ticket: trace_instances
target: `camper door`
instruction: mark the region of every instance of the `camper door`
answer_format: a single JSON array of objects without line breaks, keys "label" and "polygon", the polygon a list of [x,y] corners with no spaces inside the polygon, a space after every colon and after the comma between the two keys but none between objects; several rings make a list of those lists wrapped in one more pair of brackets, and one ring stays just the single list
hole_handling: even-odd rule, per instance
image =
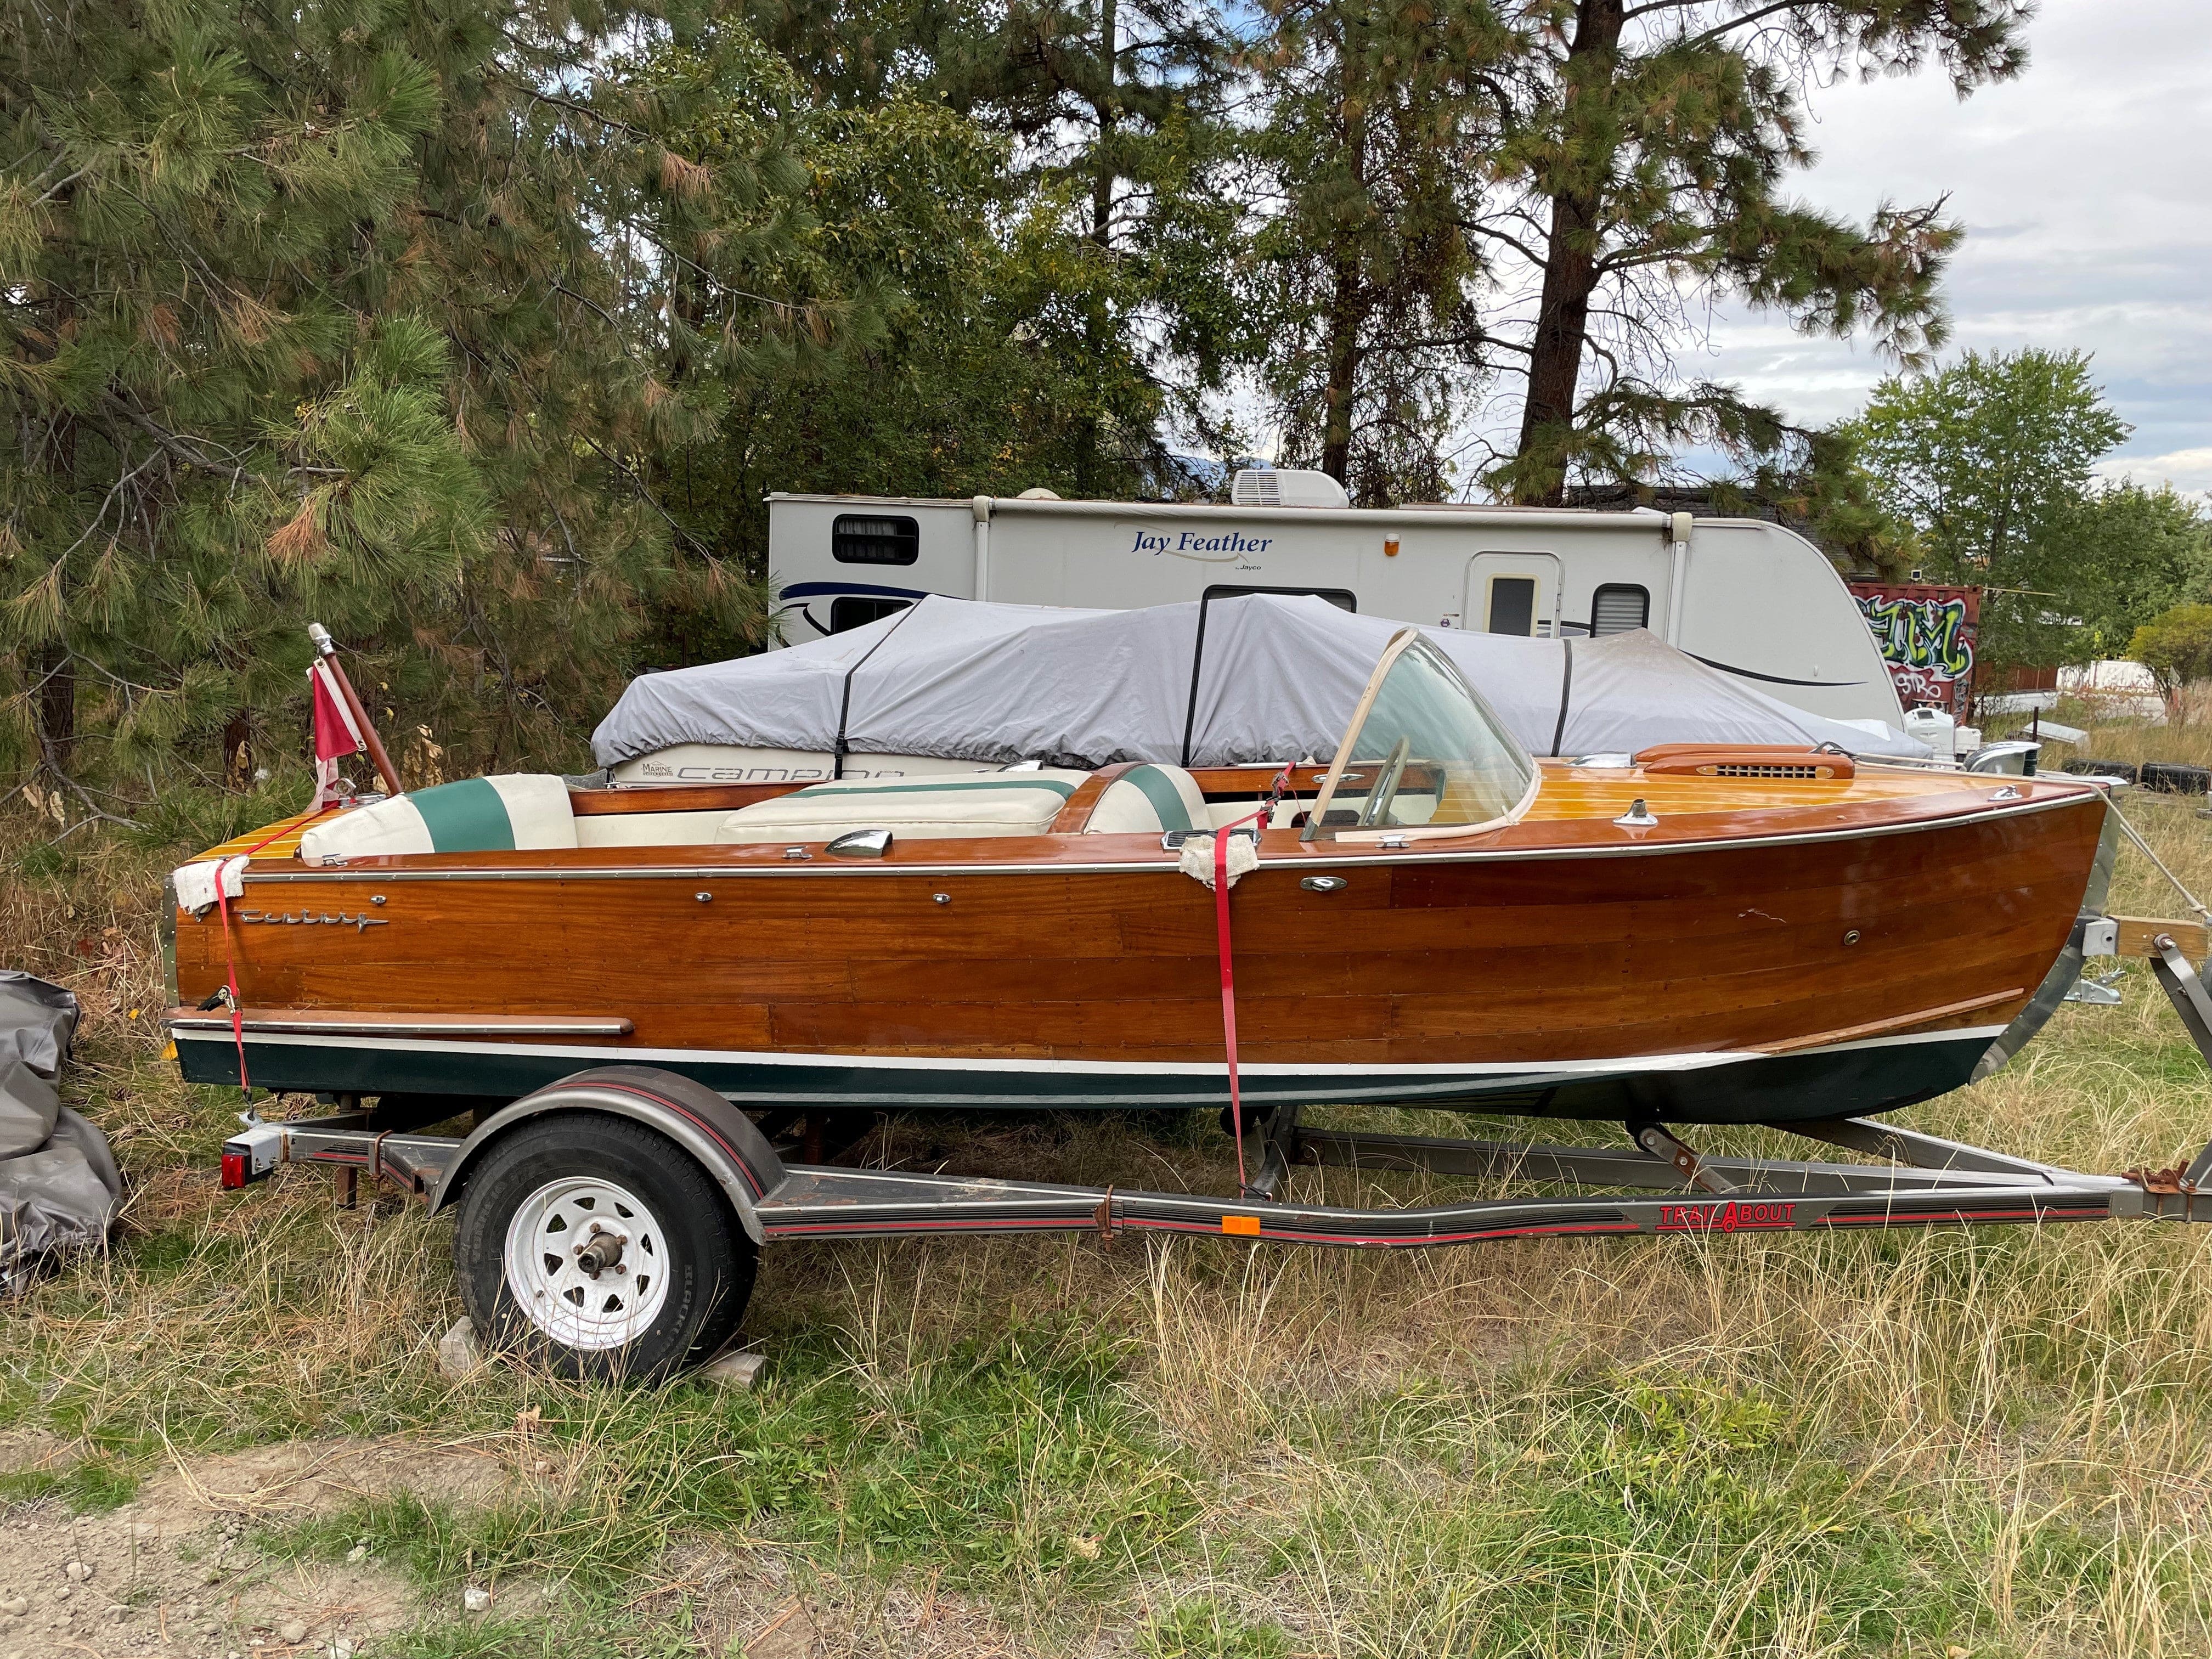
[{"label": "camper door", "polygon": [[1557,555],[1542,552],[1484,552],[1474,555],[1468,571],[1464,625],[1477,631],[1539,637],[1555,637],[1559,630],[1565,573],[1563,562]]}]

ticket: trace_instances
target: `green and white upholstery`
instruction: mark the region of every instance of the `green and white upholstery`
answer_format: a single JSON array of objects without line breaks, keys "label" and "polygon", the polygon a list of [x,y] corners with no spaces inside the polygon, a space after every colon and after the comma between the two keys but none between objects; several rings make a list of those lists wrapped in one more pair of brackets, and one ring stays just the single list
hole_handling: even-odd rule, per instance
[{"label": "green and white upholstery", "polygon": [[842,781],[823,783],[738,809],[723,819],[714,838],[718,843],[825,842],[854,830],[884,829],[902,838],[919,839],[1042,835],[1088,775],[1077,770],[1041,769],[1018,772],[1003,771],[954,778]]},{"label": "green and white upholstery", "polygon": [[574,848],[579,842],[565,781],[551,775],[503,775],[437,786],[352,810],[310,828],[301,838],[300,856],[307,863],[399,854]]},{"label": "green and white upholstery", "polygon": [[1107,787],[1087,823],[1086,833],[1154,833],[1207,829],[1206,803],[1194,777],[1182,767],[1148,763],[1132,768]]}]

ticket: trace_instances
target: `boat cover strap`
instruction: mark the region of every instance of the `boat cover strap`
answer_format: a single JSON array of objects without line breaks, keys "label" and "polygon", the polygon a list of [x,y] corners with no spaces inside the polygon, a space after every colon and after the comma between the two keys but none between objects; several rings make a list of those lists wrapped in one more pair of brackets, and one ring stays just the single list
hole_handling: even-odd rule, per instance
[{"label": "boat cover strap", "polygon": [[863,665],[882,647],[930,597],[926,594],[901,611],[886,631],[847,670],[842,681],[837,727],[832,750],[832,779],[842,779],[844,761],[848,750],[847,736],[850,713],[854,678]]},{"label": "boat cover strap", "polygon": [[1559,714],[1553,735],[1549,753],[1555,757],[1561,755],[1565,731],[1570,709],[1572,679],[1572,642],[1571,639],[1562,638],[1562,679]]}]

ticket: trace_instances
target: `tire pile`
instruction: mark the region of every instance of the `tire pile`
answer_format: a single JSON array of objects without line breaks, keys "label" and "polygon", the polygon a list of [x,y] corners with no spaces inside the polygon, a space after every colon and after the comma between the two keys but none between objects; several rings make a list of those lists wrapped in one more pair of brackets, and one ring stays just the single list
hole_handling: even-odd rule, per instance
[{"label": "tire pile", "polygon": [[2066,761],[2063,769],[2069,774],[2118,778],[2154,792],[2176,793],[2205,793],[2212,785],[2212,769],[2172,763],[2130,763],[2080,758]]}]

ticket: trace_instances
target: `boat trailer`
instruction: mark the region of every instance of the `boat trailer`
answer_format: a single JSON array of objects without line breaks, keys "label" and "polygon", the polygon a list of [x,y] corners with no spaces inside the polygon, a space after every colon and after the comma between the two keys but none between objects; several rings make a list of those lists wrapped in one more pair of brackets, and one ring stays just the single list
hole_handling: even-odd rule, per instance
[{"label": "boat trailer", "polygon": [[[768,1137],[799,1118],[787,1111],[759,1124],[704,1085],[666,1071],[618,1065],[576,1074],[490,1114],[466,1139],[416,1133],[381,1112],[357,1109],[283,1123],[249,1120],[222,1151],[222,1185],[242,1188],[285,1163],[331,1165],[343,1205],[356,1203],[360,1174],[424,1198],[434,1211],[453,1203],[484,1149],[521,1121],[592,1112],[630,1118],[673,1139],[717,1181],[755,1245],[778,1239],[1033,1232],[1206,1234],[1298,1243],[1384,1248],[1543,1237],[1799,1231],[1963,1224],[2081,1222],[2133,1218],[2212,1222],[2212,1143],[2185,1167],[2106,1175],[2080,1172],[1856,1117],[1764,1125],[1888,1164],[1704,1156],[1659,1122],[1630,1122],[1628,1146],[1595,1147],[1349,1131],[1306,1126],[1292,1104],[1247,1121],[1259,1155],[1243,1191],[1233,1198],[844,1166],[823,1162],[822,1114],[809,1121],[800,1162],[787,1162]],[[1622,1189],[1489,1199],[1398,1209],[1302,1204],[1281,1198],[1291,1169],[1302,1164]],[[2169,934],[2159,933],[2144,954],[2200,1053],[2212,1065],[2212,996]]]}]

